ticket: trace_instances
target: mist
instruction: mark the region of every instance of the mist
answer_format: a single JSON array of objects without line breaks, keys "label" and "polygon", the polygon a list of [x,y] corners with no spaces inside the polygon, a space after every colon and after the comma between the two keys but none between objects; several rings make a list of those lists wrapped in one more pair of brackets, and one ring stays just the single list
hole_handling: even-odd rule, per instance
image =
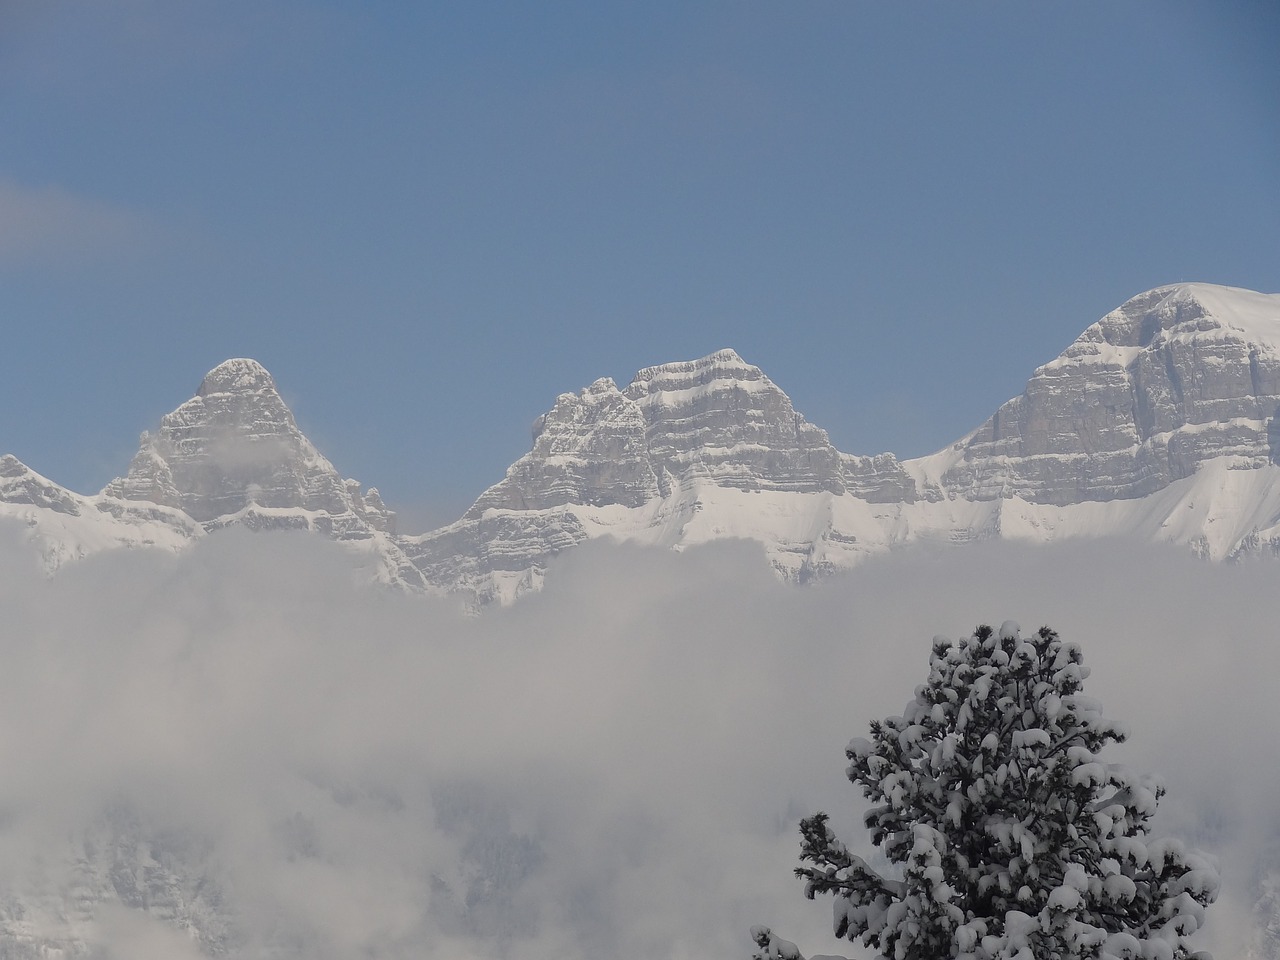
[{"label": "mist", "polygon": [[[844,745],[873,719],[900,712],[926,674],[931,639],[1014,618],[1028,631],[1046,623],[1081,645],[1092,674],[1085,689],[1132,732],[1108,757],[1160,775],[1168,786],[1158,825],[1219,858],[1225,887],[1199,945],[1226,959],[1244,952],[1259,871],[1280,861],[1280,763],[1275,706],[1276,563],[1213,566],[1175,551],[1108,542],[1037,547],[993,543],[892,554],[805,589],[778,582],[758,546],[730,542],[673,553],[594,543],[570,551],[549,571],[544,592],[472,617],[459,602],[363,587],[341,547],[308,535],[219,532],[178,557],[146,550],[96,556],[44,579],[15,529],[0,527],[0,645],[0,882],[29,908],[0,920],[33,936],[76,935],[99,957],[182,960],[216,948],[238,956],[551,959],[746,957],[751,924],[766,923],[810,953],[862,954],[831,936],[829,903],[805,901],[795,877],[798,819],[821,808],[850,842],[863,843],[861,794],[844,779]],[[84,910],[61,920],[41,908],[70,898]]]}]

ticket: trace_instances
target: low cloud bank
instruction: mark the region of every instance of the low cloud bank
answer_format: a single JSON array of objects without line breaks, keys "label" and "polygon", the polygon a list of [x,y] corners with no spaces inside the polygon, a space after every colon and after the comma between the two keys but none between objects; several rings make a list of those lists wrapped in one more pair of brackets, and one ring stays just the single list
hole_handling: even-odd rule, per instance
[{"label": "low cloud bank", "polygon": [[[592,544],[571,552],[550,572],[544,593],[471,619],[453,603],[359,589],[342,551],[311,536],[218,534],[179,558],[142,552],[93,559],[44,581],[12,531],[0,530],[0,770],[0,879],[26,906],[0,920],[21,936],[82,939],[100,957],[195,957],[190,929],[209,947],[247,956],[351,957],[694,958],[747,956],[751,923],[767,923],[813,952],[851,952],[830,937],[828,905],[806,902],[794,877],[798,817],[824,808],[850,839],[860,839],[861,795],[843,778],[843,745],[873,718],[899,712],[926,674],[930,639],[1013,618],[1029,630],[1046,622],[1082,645],[1093,674],[1086,689],[1133,730],[1113,757],[1165,777],[1164,826],[1220,857],[1227,889],[1204,943],[1224,960],[1242,952],[1262,853],[1280,837],[1280,748],[1275,740],[1276,564],[1215,567],[1172,552],[1106,543],[1040,548],[995,544],[887,556],[810,589],[777,583],[757,548],[731,543],[676,554]],[[79,912],[54,916],[69,896]]]}]

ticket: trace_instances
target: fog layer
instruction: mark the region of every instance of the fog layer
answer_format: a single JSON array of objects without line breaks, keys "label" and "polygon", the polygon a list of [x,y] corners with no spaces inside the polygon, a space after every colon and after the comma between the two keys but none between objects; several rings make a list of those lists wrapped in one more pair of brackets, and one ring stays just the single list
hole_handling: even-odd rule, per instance
[{"label": "fog layer", "polygon": [[794,877],[798,817],[822,808],[858,844],[862,797],[843,777],[845,743],[875,718],[898,712],[925,676],[931,638],[1013,618],[1029,629],[1047,623],[1081,646],[1094,674],[1085,688],[1133,732],[1112,757],[1163,776],[1169,788],[1161,826],[1220,857],[1226,887],[1202,946],[1235,957],[1248,938],[1258,872],[1276,847],[1280,766],[1275,701],[1276,565],[1212,566],[1177,553],[1104,542],[1043,549],[996,544],[890,556],[808,589],[776,582],[758,548],[732,543],[675,554],[591,544],[570,552],[549,574],[544,593],[471,618],[457,604],[359,587],[341,549],[308,536],[219,533],[180,557],[140,552],[97,557],[44,580],[14,531],[0,529],[0,665],[0,880],[19,900],[0,919],[23,936],[79,939],[100,957],[181,958],[201,948],[248,956],[687,960],[749,955],[749,925],[765,922],[812,953],[855,952],[831,939],[829,905],[805,901]]}]

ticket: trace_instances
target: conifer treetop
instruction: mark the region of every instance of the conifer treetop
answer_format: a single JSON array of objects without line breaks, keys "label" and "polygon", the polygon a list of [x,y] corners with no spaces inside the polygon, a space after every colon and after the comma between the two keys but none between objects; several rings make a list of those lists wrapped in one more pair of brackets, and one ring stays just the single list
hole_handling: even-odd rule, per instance
[{"label": "conifer treetop", "polygon": [[[848,775],[871,803],[864,822],[899,878],[877,871],[837,839],[822,812],[800,822],[805,896],[833,895],[835,935],[862,943],[891,960],[1062,960],[1087,957],[1102,960],[1187,960],[1199,957],[1189,945],[1220,885],[1215,866],[1174,839],[1154,839],[1149,828],[1164,790],[1160,782],[1099,758],[1103,747],[1126,738],[1124,727],[1103,717],[1100,704],[1081,692],[1089,673],[1077,644],[1065,642],[1048,626],[1027,639],[1011,620],[997,631],[985,625],[957,643],[935,637],[928,678],[900,715],[872,722],[869,738],[854,738],[847,747]],[[764,927],[753,928],[758,960],[803,960],[797,948]]]}]

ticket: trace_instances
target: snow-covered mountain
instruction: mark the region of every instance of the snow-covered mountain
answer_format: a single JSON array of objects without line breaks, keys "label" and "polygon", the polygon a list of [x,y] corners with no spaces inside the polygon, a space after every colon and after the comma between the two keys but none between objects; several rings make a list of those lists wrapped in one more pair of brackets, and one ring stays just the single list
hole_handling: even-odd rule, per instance
[{"label": "snow-covered mountain", "polygon": [[982,500],[1016,497],[1032,502],[1062,505],[1143,497],[1194,475],[1204,462],[1229,456],[1249,470],[1277,461],[1277,434],[1271,428],[1280,400],[1280,298],[1242,290],[1199,284],[1183,284],[1142,293],[1091,326],[1060,357],[1036,370],[1021,396],[1007,402],[973,434],[924,465],[945,495]]},{"label": "snow-covered mountain", "polygon": [[794,410],[787,396],[759,370],[728,349],[694,361],[647,368],[621,391],[608,379],[561,397],[535,425],[534,447],[455,524],[402,542],[429,581],[506,600],[536,586],[549,556],[597,535],[675,548],[732,536],[761,541],[778,572],[798,581],[855,563],[870,553],[921,540],[961,541],[993,537],[1044,540],[1117,534],[1185,544],[1214,560],[1275,548],[1280,512],[1276,409],[1280,404],[1280,296],[1205,284],[1183,284],[1144,292],[1088,328],[1062,355],[1037,370],[1022,392],[973,433],[933,456],[899,463],[890,453],[872,457],[844,454]]},{"label": "snow-covered mountain", "polygon": [[840,452],[761,370],[727,349],[696,360],[644,368],[623,389],[607,378],[559,398],[535,423],[532,448],[456,522],[427,534],[403,536],[376,491],[344,479],[300,431],[268,372],[252,359],[229,360],[210,371],[195,394],[144,435],[128,472],[91,498],[69,492],[8,457],[0,462],[0,514],[20,518],[50,569],[98,550],[153,545],[173,549],[226,525],[313,530],[362,553],[375,580],[505,601],[539,585],[549,559],[586,539],[603,537],[674,548],[731,537],[759,540],[781,576],[803,581],[909,542],[999,537],[1038,541],[1117,535],[1180,543],[1213,560],[1280,548],[1280,296],[1206,284],[1179,284],[1142,293],[1089,327],[1061,355],[1035,371],[1024,389],[974,432],[932,456],[900,462],[891,453],[863,456]]},{"label": "snow-covered mountain", "polygon": [[[850,456],[835,449],[826,433],[795,411],[788,397],[757,367],[746,363],[730,349],[700,359],[645,368],[621,391],[610,379],[599,380],[575,394],[564,394],[534,425],[534,446],[452,526],[401,542],[430,582],[473,589],[482,596],[509,599],[538,584],[546,558],[589,537],[605,535],[674,547],[733,535],[759,539],[781,552],[823,520],[810,515],[833,499],[846,498],[869,506],[915,501],[915,483],[891,454],[875,457]],[[714,529],[701,530],[697,515],[712,502],[717,509]],[[796,522],[806,529],[792,533]]]},{"label": "snow-covered mountain", "polygon": [[342,542],[362,557],[374,581],[421,588],[427,584],[395,543],[395,514],[386,508],[374,487],[364,492],[357,481],[342,478],[299,429],[269,373],[253,359],[231,359],[207,373],[195,396],[164,417],[155,432],[144,432],[126,475],[112,480],[97,496],[79,496],[36,474],[11,455],[0,459],[0,515],[21,519],[50,572],[67,562],[107,548],[153,546],[178,550],[203,534],[233,525],[256,530],[308,530]]},{"label": "snow-covered mountain", "polygon": [[162,418],[158,430],[142,434],[140,447],[125,476],[109,482],[102,494],[120,499],[152,502],[179,509],[203,524],[246,522],[261,528],[284,528],[304,525],[342,539],[367,539],[375,532],[394,533],[394,514],[387,510],[375,490],[362,494],[358,482],[344,479],[299,430],[269,373],[255,360],[233,358],[208,372],[195,396]]}]

